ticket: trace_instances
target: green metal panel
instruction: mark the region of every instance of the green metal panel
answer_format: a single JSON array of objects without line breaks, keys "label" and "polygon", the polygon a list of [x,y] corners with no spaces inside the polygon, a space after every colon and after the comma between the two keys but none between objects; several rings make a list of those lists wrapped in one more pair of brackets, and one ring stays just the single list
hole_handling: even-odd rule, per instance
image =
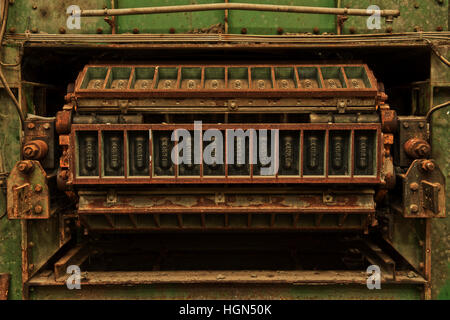
[{"label": "green metal panel", "polygon": [[35,0],[31,1],[25,0],[17,0],[9,6],[7,32],[14,27],[16,33],[23,33],[27,30],[34,32],[41,32],[55,34],[60,33],[60,28],[64,28],[66,33],[71,34],[92,34],[97,33],[97,28],[102,28],[103,33],[111,33],[111,28],[103,19],[103,17],[83,17],[81,20],[81,29],[68,30],[67,25],[67,16],[66,11],[69,6],[76,5],[83,9],[101,9],[110,6],[111,1],[103,0],[79,0],[75,1],[71,0]]},{"label": "green metal panel", "polygon": [[368,290],[366,286],[362,285],[281,285],[277,284],[269,285],[262,285],[216,284],[212,285],[192,284],[186,285],[174,284],[172,285],[151,285],[129,286],[84,286],[79,290],[69,290],[64,286],[54,286],[32,287],[30,291],[30,298],[42,300],[49,299],[146,299],[246,299],[307,299],[311,300],[324,299],[352,299],[356,300],[363,299],[383,299],[412,300],[421,298],[421,286],[407,285],[382,285],[381,290]]},{"label": "green metal panel", "polygon": [[[242,29],[246,29],[248,34],[269,34],[273,35],[278,34],[278,28],[281,28],[284,33],[303,33],[308,32],[312,33],[314,28],[318,28],[320,33],[336,33],[336,15],[330,15],[308,14],[284,13],[251,11],[239,11],[231,10],[229,13],[229,33],[241,34]],[[247,0],[245,1],[235,0],[229,2],[240,2],[262,4],[270,4],[287,5],[306,6],[329,7],[336,7],[336,1],[332,0],[280,0],[276,1],[270,0]]]},{"label": "green metal panel", "polygon": [[[381,10],[386,9],[400,9],[400,17],[396,18],[391,26],[394,33],[405,32],[413,32],[415,27],[422,31],[436,31],[439,26],[444,30],[448,30],[448,10],[449,0],[443,0],[442,4],[439,1],[407,0],[342,0],[341,7],[354,8],[367,8],[372,5],[377,5]],[[381,19],[381,29],[368,30],[367,25],[367,17],[350,16],[344,25],[344,34],[349,34],[352,27],[355,28],[356,33],[385,33],[387,25],[384,18]]]},{"label": "green metal panel", "polygon": [[[448,106],[437,111],[432,115],[431,124],[431,130],[432,158],[435,159],[446,178],[446,205],[447,217],[444,219],[432,219],[432,225],[431,239],[432,245],[432,297],[442,299],[450,299],[450,237],[449,233],[450,227],[450,216],[449,218],[450,207],[450,107]],[[431,64],[431,70],[432,106],[437,105],[450,100],[450,69],[433,54]],[[450,59],[450,51],[448,46],[442,46],[437,49],[448,59]]]},{"label": "green metal panel", "polygon": [[[206,28],[219,23],[224,23],[224,10],[220,11],[191,12],[181,13],[162,14],[144,15],[122,16],[117,17],[118,29],[118,33],[132,32],[136,27],[140,33],[169,33],[171,29],[177,33],[185,33],[197,29]],[[204,4],[217,2],[209,0],[156,0],[151,2],[144,0],[120,0],[118,8],[126,8],[156,6],[170,6],[194,4]]]}]

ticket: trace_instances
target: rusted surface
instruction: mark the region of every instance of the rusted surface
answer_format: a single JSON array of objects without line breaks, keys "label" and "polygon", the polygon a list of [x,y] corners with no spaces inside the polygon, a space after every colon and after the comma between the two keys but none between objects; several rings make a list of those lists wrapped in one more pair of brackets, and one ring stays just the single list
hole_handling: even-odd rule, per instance
[{"label": "rusted surface", "polygon": [[66,134],[70,132],[70,128],[72,117],[72,111],[70,110],[65,110],[61,111],[57,111],[56,118],[55,127],[58,134]]},{"label": "rusted surface", "polygon": [[[377,82],[372,72],[366,65],[358,64],[328,64],[324,65],[310,64],[301,65],[283,64],[257,64],[253,65],[243,64],[223,65],[219,64],[197,65],[162,64],[158,65],[103,65],[97,64],[95,65],[87,65],[79,75],[76,82],[74,96],[79,99],[100,97],[104,98],[113,97],[125,98],[166,97],[164,98],[207,97],[221,98],[226,97],[234,98],[241,97],[267,97],[279,98],[294,97],[367,97],[376,98],[378,93]],[[321,68],[339,68],[344,67],[358,67],[364,69],[370,84],[370,87],[352,87],[347,78],[341,86],[329,87],[323,80]],[[194,90],[181,88],[181,68],[197,68],[201,71],[200,86]],[[219,87],[215,89],[204,87],[206,68],[223,68],[225,85],[223,89]],[[152,86],[144,89],[132,86],[135,68],[154,68],[155,71],[152,78]],[[130,68],[131,72],[127,79],[123,79],[125,87],[119,89],[111,87],[106,87],[112,68]],[[296,88],[283,87],[277,79],[273,70],[278,67],[291,68],[295,72],[293,80],[298,84]],[[107,68],[106,77],[101,80],[96,87],[82,87],[83,83],[89,68]],[[252,68],[266,68],[270,69],[271,86],[261,88],[252,84],[259,80],[252,78]],[[314,88],[301,81],[303,74],[299,74],[298,68],[317,68],[317,73],[321,80],[318,87]],[[242,87],[234,86],[233,79],[229,78],[230,68],[247,68],[248,84]],[[177,75],[169,87],[158,86],[159,73],[162,68],[176,68]]]},{"label": "rusted surface", "polygon": [[431,154],[431,147],[428,142],[422,139],[416,138],[410,138],[404,145],[404,149],[407,154],[413,159],[426,158]]},{"label": "rusted surface", "polygon": [[434,160],[415,160],[411,165],[406,174],[399,175],[403,182],[403,202],[400,208],[394,205],[394,208],[402,213],[404,217],[413,218],[442,218],[446,217],[445,179],[440,169],[437,165]]},{"label": "rusted surface", "polygon": [[390,133],[395,133],[397,129],[398,122],[397,115],[395,110],[391,110],[387,107],[381,109],[381,118],[382,128],[383,132]]},{"label": "rusted surface", "polygon": [[40,160],[44,158],[47,154],[48,150],[48,146],[46,142],[41,140],[33,140],[31,141],[26,143],[23,148],[22,150],[23,154],[26,159]]},{"label": "rusted surface", "polygon": [[39,161],[31,160],[25,160],[17,163],[7,180],[7,207],[9,219],[48,219],[50,215],[50,210],[49,189],[47,183],[47,176]]},{"label": "rusted surface", "polygon": [[6,300],[8,299],[8,295],[10,282],[10,278],[11,278],[10,274],[6,273],[1,273],[0,276],[0,300]]}]

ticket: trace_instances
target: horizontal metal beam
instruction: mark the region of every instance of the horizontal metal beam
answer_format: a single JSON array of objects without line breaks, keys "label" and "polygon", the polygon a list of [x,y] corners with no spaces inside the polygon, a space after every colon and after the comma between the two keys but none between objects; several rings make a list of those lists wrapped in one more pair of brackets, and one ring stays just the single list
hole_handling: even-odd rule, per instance
[{"label": "horizontal metal beam", "polygon": [[[216,10],[239,10],[262,11],[298,13],[324,14],[341,15],[370,16],[377,12],[373,10],[361,9],[335,8],[321,7],[294,6],[258,4],[238,3],[215,3],[213,4],[183,5],[177,6],[146,7],[140,8],[112,9],[97,9],[89,10],[73,11],[70,15],[91,16],[112,16],[127,15],[150,14],[185,12],[205,11]],[[380,10],[379,12],[380,16],[387,17],[397,17],[401,14],[399,10]]]}]

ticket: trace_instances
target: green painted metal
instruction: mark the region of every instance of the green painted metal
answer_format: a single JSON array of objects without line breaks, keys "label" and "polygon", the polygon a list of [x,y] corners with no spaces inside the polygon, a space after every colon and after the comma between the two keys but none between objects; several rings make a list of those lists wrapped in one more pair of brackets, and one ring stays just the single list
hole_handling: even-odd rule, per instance
[{"label": "green painted metal", "polygon": [[[357,33],[384,33],[387,26],[392,25],[393,32],[411,32],[415,29],[425,31],[448,30],[448,12],[449,0],[444,0],[442,4],[437,1],[379,0],[277,0],[229,0],[235,2],[305,6],[330,7],[367,8],[372,5],[376,5],[383,9],[399,9],[401,13],[400,17],[394,19],[393,24],[387,24],[384,18],[381,19],[381,29],[369,30],[367,26],[367,17],[350,16],[344,24],[343,33],[349,35],[351,27]],[[112,33],[112,27],[104,21],[103,17],[82,17],[81,22],[81,29],[68,30],[66,23],[67,19],[66,9],[75,3],[70,0],[51,1],[43,0],[26,1],[22,0],[16,0],[9,7],[7,32],[13,28],[16,33],[24,33],[27,29],[31,32],[41,32],[53,34],[61,33],[61,28],[68,34],[89,34],[102,33]],[[229,33],[239,34],[245,29],[247,34],[256,34],[275,35],[279,32],[290,33],[312,33],[315,27],[318,33],[337,33],[337,17],[332,15],[283,13],[270,12],[230,10],[228,14]],[[123,16],[116,17],[117,33],[180,33],[193,32],[220,24],[225,26],[225,11],[221,10],[211,11],[164,14]],[[155,6],[167,6],[216,3],[221,1],[209,0],[155,0],[150,3],[145,0],[78,0],[76,4],[82,9],[123,8],[129,8]]]},{"label": "green painted metal", "polygon": [[396,33],[403,32],[426,31],[437,31],[438,26],[444,30],[448,30],[448,12],[449,0],[444,0],[442,4],[438,1],[402,0],[342,0],[341,7],[354,8],[367,8],[372,5],[376,5],[381,9],[400,9],[400,17],[394,19],[393,24],[387,24],[385,19],[381,19],[381,29],[368,30],[367,25],[367,17],[358,17],[352,16],[348,18],[344,25],[344,34],[350,34],[350,28],[354,28],[357,34],[366,33],[385,33],[388,26],[392,26],[392,32]]},{"label": "green painted metal", "polygon": [[[285,13],[231,10],[229,13],[229,33],[240,34],[244,28],[248,34],[265,34],[274,35],[278,34],[278,28],[281,28],[284,33],[303,33],[308,32],[312,33],[314,28],[318,28],[320,33],[336,33],[336,15],[305,14]],[[336,7],[336,1],[332,0],[278,0],[275,4],[284,5],[308,6],[327,7]],[[245,3],[270,4],[274,4],[274,0],[246,0]],[[244,1],[234,0],[229,2],[242,2]]]},{"label": "green painted metal", "polygon": [[55,34],[60,33],[60,28],[64,28],[66,33],[77,34],[93,34],[97,33],[98,28],[102,28],[103,33],[111,33],[111,28],[103,19],[103,17],[84,17],[81,22],[81,29],[68,30],[67,25],[67,16],[66,12],[68,7],[72,5],[76,5],[83,9],[101,9],[112,4],[110,1],[102,0],[60,0],[56,1],[40,0],[35,0],[31,1],[25,0],[16,0],[14,3],[9,5],[7,32],[14,28],[16,33],[23,33],[28,30],[31,32],[41,32]]},{"label": "green painted metal", "polygon": [[[122,16],[116,17],[118,29],[118,33],[132,32],[135,28],[139,30],[139,33],[170,33],[171,31],[177,33],[184,33],[198,29],[206,28],[220,23],[224,24],[224,11],[216,11],[194,12],[165,14],[144,15]],[[157,0],[150,2],[152,6],[169,6],[193,4],[206,4],[216,2],[209,0]],[[117,2],[120,5],[116,8],[150,7],[149,1],[144,0],[122,0]]]},{"label": "green painted metal", "polygon": [[61,299],[80,299],[85,300],[94,299],[156,299],[160,300],[171,299],[238,299],[242,300],[249,299],[303,299],[310,300],[331,299],[335,300],[346,299],[358,300],[363,299],[411,300],[421,299],[421,286],[409,285],[382,285],[382,290],[368,290],[366,286],[360,285],[323,285],[318,286],[310,285],[257,285],[217,284],[211,285],[203,284],[192,284],[186,285],[174,284],[172,285],[151,285],[129,286],[84,286],[79,290],[69,290],[64,286],[32,287],[30,291],[30,299],[46,300]]},{"label": "green painted metal", "polygon": [[[448,213],[450,212],[450,110],[450,106],[437,111],[432,115],[431,124],[431,134],[432,156],[437,162],[446,178],[446,203],[447,217],[444,219],[432,219],[432,225],[431,239],[432,245],[432,297],[442,299],[450,299],[450,218]],[[432,56],[430,78],[432,91],[431,107],[450,100],[450,69],[436,57]],[[450,58],[450,46],[442,46],[437,49],[448,59]]]},{"label": "green painted metal", "polygon": [[[11,273],[11,280],[9,294],[9,299],[22,299],[22,282],[21,265],[22,259],[21,252],[21,225],[19,220],[11,221],[5,216],[0,221],[0,273]],[[0,89],[0,173],[9,173],[19,159],[20,161],[20,120],[12,101],[3,88]],[[17,88],[20,83],[20,68],[3,68],[3,71],[13,91],[17,94]],[[14,63],[17,58],[19,50],[13,47],[2,48],[1,54],[2,60],[8,63]],[[3,209],[6,208],[6,197],[0,194],[0,217],[4,213]],[[6,188],[6,180],[2,186]]]}]

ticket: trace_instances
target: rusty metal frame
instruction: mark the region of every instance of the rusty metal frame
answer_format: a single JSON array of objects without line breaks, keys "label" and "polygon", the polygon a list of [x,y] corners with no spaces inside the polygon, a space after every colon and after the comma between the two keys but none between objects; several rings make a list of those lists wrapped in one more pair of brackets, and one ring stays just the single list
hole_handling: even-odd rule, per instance
[{"label": "rusty metal frame", "polygon": [[[369,97],[376,98],[378,93],[377,81],[372,72],[366,64],[303,64],[299,65],[295,64],[256,64],[252,65],[246,64],[235,64],[231,65],[217,64],[188,64],[184,65],[176,64],[166,64],[143,65],[107,64],[98,64],[86,65],[76,79],[74,95],[77,99],[101,97],[104,98],[144,98],[148,97],[163,98],[209,97],[220,98],[227,97],[231,98],[242,97],[271,97],[276,98],[299,97]],[[297,82],[297,89],[288,89],[278,88],[274,76],[274,67],[289,67],[294,69],[296,79],[299,79],[298,74],[298,67],[313,67],[318,68],[319,72],[321,67],[363,67],[365,71],[371,86],[370,88],[350,88],[347,80],[344,88],[329,89],[324,87],[318,88],[301,88]],[[153,87],[151,90],[143,89],[132,89],[118,90],[105,88],[111,69],[118,67],[124,67],[131,68],[130,77],[128,81],[128,85],[136,67],[156,68],[153,79]],[[225,88],[219,90],[213,89],[197,88],[194,90],[179,88],[180,76],[180,69],[185,68],[202,68],[201,81],[204,82],[204,69],[210,67],[220,67],[225,69]],[[248,89],[239,90],[235,89],[227,89],[228,71],[229,67],[246,67],[251,68],[258,67],[271,68],[271,74],[272,88],[268,89],[253,89],[251,76],[249,71]],[[101,89],[82,89],[81,84],[87,72],[87,69],[93,67],[109,68],[108,69],[103,88]],[[177,89],[156,89],[157,83],[155,80],[158,76],[159,68],[163,67],[174,67],[178,68],[177,85]]]},{"label": "rusty metal frame", "polygon": [[[138,124],[134,125],[118,124],[73,124],[70,136],[71,149],[70,166],[73,185],[96,185],[100,184],[129,185],[149,184],[206,183],[308,183],[312,184],[317,183],[323,184],[325,183],[378,184],[382,183],[381,177],[382,149],[381,124],[278,124],[204,124],[202,129],[215,129],[222,130],[239,128],[244,130],[251,129],[264,129],[297,130],[300,136],[304,131],[319,130],[326,132],[337,130],[351,130],[352,144],[355,132],[361,130],[373,130],[376,134],[376,166],[374,175],[366,176],[354,176],[354,165],[350,174],[344,177],[338,176],[334,177],[325,175],[329,168],[324,168],[323,177],[313,176],[309,177],[304,175],[301,169],[298,176],[274,176],[270,177],[247,175],[249,176],[229,176],[225,170],[225,176],[202,176],[194,177],[173,175],[175,176],[153,176],[153,159],[150,163],[149,169],[150,173],[148,177],[106,177],[102,177],[101,157],[103,152],[98,152],[99,177],[77,177],[76,133],[84,131],[98,131],[98,150],[102,150],[102,132],[111,131],[124,131],[125,138],[129,131],[167,131],[179,129],[194,130],[194,124]],[[352,164],[354,161],[354,145],[350,151]],[[149,139],[149,143],[153,143],[153,139]],[[328,150],[324,150],[324,154],[328,154]],[[153,150],[152,145],[149,150]],[[226,159],[224,159],[226,169]],[[298,158],[302,159],[303,155]]]}]

